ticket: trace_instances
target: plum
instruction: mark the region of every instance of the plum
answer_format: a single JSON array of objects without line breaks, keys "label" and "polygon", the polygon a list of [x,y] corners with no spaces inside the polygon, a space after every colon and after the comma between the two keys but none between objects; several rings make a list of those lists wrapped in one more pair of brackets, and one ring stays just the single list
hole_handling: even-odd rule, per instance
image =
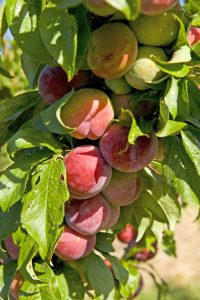
[{"label": "plum", "polygon": [[97,194],[106,187],[110,180],[112,175],[112,169],[109,164],[105,161],[99,149],[94,146],[87,145],[77,147],[64,156],[64,163],[66,168],[67,176],[67,182],[71,197],[77,199],[86,199],[91,197]]},{"label": "plum", "polygon": [[200,29],[199,27],[195,27],[194,26],[190,27],[190,28],[187,35],[188,41],[191,46],[195,44],[200,41]]},{"label": "plum", "polygon": [[105,80],[106,86],[114,93],[118,95],[122,95],[127,94],[131,92],[132,88],[128,83],[125,78],[126,77],[121,77],[117,79],[111,79],[113,80],[107,79]]},{"label": "plum", "polygon": [[124,126],[118,123],[113,123],[101,138],[100,141],[100,150],[105,160],[114,168],[120,171],[125,172],[135,172],[142,169],[150,163],[156,155],[158,146],[158,142],[157,138],[153,132],[149,137],[145,136],[138,137],[134,145],[128,143],[128,136],[130,128]]},{"label": "plum", "polygon": [[94,74],[101,77],[105,79],[116,79],[124,75],[132,66],[135,61],[137,56],[138,46],[136,38],[134,34],[130,28],[126,25],[122,23],[118,22],[114,22],[105,24],[96,30],[92,32],[88,50],[87,58],[88,64],[90,68]]},{"label": "plum", "polygon": [[153,59],[158,59],[163,61],[167,61],[169,59],[168,58],[163,49],[159,47],[141,46],[138,50],[138,54],[137,59],[132,68],[126,73],[125,77],[128,83],[133,87],[140,90],[144,90],[149,88],[148,82],[155,81],[161,79],[164,75],[165,73],[160,70],[157,66]]},{"label": "plum", "polygon": [[178,0],[142,0],[141,5],[141,10],[140,10],[142,14],[151,15],[158,15],[163,13],[169,10],[170,10],[178,4]]},{"label": "plum", "polygon": [[114,14],[116,11],[117,10],[108,4],[103,0],[86,0],[86,6],[90,12],[91,12],[99,16],[105,17]]},{"label": "plum", "polygon": [[136,239],[137,235],[137,231],[131,224],[127,224],[125,228],[121,232],[117,234],[117,237],[121,242],[129,244],[132,241]]},{"label": "plum", "polygon": [[141,182],[140,177],[136,174],[138,173],[128,172],[123,172],[113,169],[112,176],[110,182],[105,189],[101,192],[106,199],[111,205],[116,206],[124,206],[128,205],[132,203],[138,198],[141,191]]},{"label": "plum", "polygon": [[19,255],[19,247],[16,245],[15,244],[13,240],[12,236],[9,236],[5,241],[5,246],[7,251],[9,255],[13,260],[17,260]]},{"label": "plum", "polygon": [[117,222],[120,216],[120,206],[114,206],[110,205],[110,217],[104,228],[105,229],[109,229],[114,226]]},{"label": "plum", "polygon": [[68,261],[72,261],[77,260],[90,254],[92,251],[95,245],[96,241],[96,235],[87,236],[79,233],[66,226],[64,230],[59,238],[54,251],[55,255],[62,259],[63,260]]},{"label": "plum", "polygon": [[177,39],[179,31],[180,25],[178,21],[172,13],[165,13],[160,15],[154,16],[150,16],[141,14],[137,19],[129,23],[134,32],[139,43],[144,45],[151,46],[165,46],[169,45],[175,41]]},{"label": "plum", "polygon": [[125,109],[130,109],[130,105],[129,102],[132,96],[132,94],[127,94],[121,95],[111,94],[110,98],[111,98],[112,103],[114,111],[115,118],[116,117],[118,117],[121,113],[121,109],[127,110]]},{"label": "plum", "polygon": [[87,138],[93,140],[99,139],[105,131],[108,126],[112,120],[114,116],[114,112],[109,97],[103,92],[99,90],[90,88],[86,88],[75,92],[74,94],[64,106],[62,107],[60,116],[63,123],[68,127],[75,128],[73,132],[70,132],[70,135],[78,139],[82,139]]},{"label": "plum", "polygon": [[42,71],[39,77],[38,83],[39,91],[41,96],[47,103],[52,104],[62,97],[66,94],[73,88],[77,89],[83,87],[89,80],[90,75],[88,71],[80,70],[78,74],[74,76],[74,77],[70,83],[68,79],[66,72],[59,66],[46,66]]},{"label": "plum", "polygon": [[78,200],[74,199],[66,204],[65,211],[65,219],[68,226],[77,232],[84,235],[93,235],[101,230],[105,228],[110,219],[111,215],[111,211],[110,207],[107,202],[102,195],[99,194],[91,198],[83,200]]}]

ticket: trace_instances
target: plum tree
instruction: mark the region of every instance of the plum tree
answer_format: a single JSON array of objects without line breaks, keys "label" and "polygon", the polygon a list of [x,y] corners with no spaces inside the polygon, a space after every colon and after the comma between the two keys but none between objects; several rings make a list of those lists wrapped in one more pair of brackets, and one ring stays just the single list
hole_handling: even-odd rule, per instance
[{"label": "plum tree", "polygon": [[19,292],[24,280],[20,272],[18,271],[17,271],[11,284],[10,288],[10,292],[11,296],[15,299],[13,300],[19,300]]},{"label": "plum tree", "polygon": [[142,169],[152,161],[155,156],[157,152],[158,144],[157,138],[153,132],[150,137],[144,136],[138,137],[134,145],[127,145],[128,141],[128,136],[130,128],[121,125],[117,123],[112,124],[101,138],[100,141],[100,149],[103,156],[106,161],[114,168],[120,171],[127,172],[135,172]]},{"label": "plum tree", "polygon": [[122,242],[127,243],[127,244],[136,239],[137,234],[137,230],[130,224],[127,224],[125,228],[121,232],[117,234],[117,238]]},{"label": "plum tree", "polygon": [[111,211],[110,207],[107,202],[103,196],[99,194],[91,198],[83,200],[76,200],[74,199],[66,204],[65,211],[65,219],[68,226],[77,232],[84,235],[93,235],[102,229],[106,227],[111,217]]},{"label": "plum tree", "polygon": [[15,244],[13,240],[12,236],[9,236],[5,241],[5,246],[7,251],[9,255],[13,260],[17,260],[19,255],[19,247],[16,245]]},{"label": "plum tree", "polygon": [[77,199],[84,199],[89,198],[97,194],[106,187],[110,180],[112,175],[112,169],[106,162],[100,152],[99,148],[92,146],[86,145],[88,146],[80,146],[74,149],[64,156],[64,163],[66,168],[67,176],[67,182],[71,197]]},{"label": "plum tree", "polygon": [[110,205],[110,217],[104,228],[105,229],[109,229],[116,224],[120,216],[120,206],[114,206]]},{"label": "plum tree", "polygon": [[113,15],[116,11],[117,10],[108,4],[103,0],[86,0],[86,6],[90,12],[91,12],[99,16],[105,17],[105,16]]},{"label": "plum tree", "polygon": [[123,172],[113,169],[112,176],[110,182],[105,189],[101,192],[110,204],[114,206],[125,206],[132,203],[138,198],[141,191],[141,182],[140,177],[136,174],[138,173],[128,172]]},{"label": "plum tree", "polygon": [[117,79],[111,79],[113,80],[107,79],[105,80],[106,86],[114,93],[118,95],[122,95],[130,93],[132,90],[132,88],[128,83],[125,78],[126,77],[121,77]]},{"label": "plum tree", "polygon": [[178,21],[172,13],[169,12],[155,16],[142,15],[142,14],[135,20],[129,23],[134,32],[139,43],[144,45],[151,46],[165,46],[169,45],[175,41],[178,35],[180,26]]},{"label": "plum tree", "polygon": [[94,140],[100,138],[105,131],[114,116],[114,114],[110,99],[105,93],[99,90],[90,88],[86,88],[75,92],[73,96],[69,100],[61,109],[61,119],[64,124],[69,127],[75,128],[73,132],[70,133],[72,136],[78,139],[88,138]]},{"label": "plum tree", "polygon": [[141,12],[142,14],[151,15],[158,15],[163,13],[171,9],[175,6],[176,6],[179,0],[142,0],[141,5]]},{"label": "plum tree", "polygon": [[132,94],[127,94],[121,95],[111,94],[110,98],[111,98],[112,103],[114,111],[115,118],[119,116],[121,112],[121,108],[127,110],[125,109],[130,109],[130,105],[129,102],[131,98]]},{"label": "plum tree", "polygon": [[195,44],[200,41],[200,29],[199,27],[195,27],[194,26],[190,27],[190,28],[187,35],[189,43],[191,46]]},{"label": "plum tree", "polygon": [[87,58],[88,64],[93,73],[103,78],[108,79],[116,79],[124,75],[132,66],[137,56],[138,46],[137,41],[134,34],[128,26],[122,23],[118,22],[111,23],[105,24],[93,32],[92,32],[89,46],[88,51]]},{"label": "plum tree", "polygon": [[95,245],[96,241],[96,235],[86,236],[87,235],[82,235],[79,233],[66,226],[64,230],[59,238],[57,243],[55,247],[54,253],[60,258],[66,261],[70,261],[77,260],[81,258],[86,256],[91,253]]},{"label": "plum tree", "polygon": [[169,60],[163,49],[159,47],[141,46],[138,50],[138,55],[136,61],[131,69],[126,73],[125,77],[128,83],[133,87],[140,90],[144,90],[149,88],[148,82],[155,81],[163,77],[165,73],[161,71],[157,66],[153,59],[157,59],[165,61]]},{"label": "plum tree", "polygon": [[39,77],[38,83],[39,91],[41,96],[47,103],[51,104],[61,98],[66,94],[73,88],[77,89],[83,87],[88,81],[90,76],[88,71],[82,70],[80,70],[78,74],[74,76],[74,77],[70,83],[68,80],[67,75],[63,69],[59,66],[46,66],[42,71]]}]

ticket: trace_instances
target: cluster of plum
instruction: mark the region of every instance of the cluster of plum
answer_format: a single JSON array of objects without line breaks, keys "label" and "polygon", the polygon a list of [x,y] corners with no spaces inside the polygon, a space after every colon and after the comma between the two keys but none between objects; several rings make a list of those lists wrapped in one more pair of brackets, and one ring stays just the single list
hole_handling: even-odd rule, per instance
[{"label": "cluster of plum", "polygon": [[[156,155],[158,148],[158,140],[154,133],[138,137],[133,145],[128,143],[129,127],[124,125],[117,119],[121,112],[121,108],[129,110],[131,98],[134,90],[149,90],[149,84],[162,78],[165,74],[156,66],[155,59],[168,62],[169,58],[163,47],[170,45],[176,40],[180,26],[179,22],[170,10],[179,9],[177,0],[162,1],[142,0],[141,13],[138,18],[128,24],[121,21],[111,21],[106,17],[115,13],[115,9],[102,0],[87,0],[86,5],[90,13],[103,17],[103,23],[92,32],[86,56],[85,68],[80,70],[70,82],[61,66],[46,66],[39,77],[39,90],[42,97],[47,103],[52,104],[62,97],[72,89],[76,90],[71,98],[62,107],[60,113],[60,119],[64,126],[72,129],[69,133],[76,141],[76,147],[68,151],[64,158],[67,175],[67,183],[70,194],[70,198],[65,207],[65,217],[66,225],[55,248],[55,254],[63,260],[76,260],[89,254],[95,246],[97,232],[111,228],[117,221],[120,215],[120,207],[131,204],[139,197],[141,190],[141,180],[138,172],[150,163]],[[133,113],[136,119],[154,114],[155,104],[148,108],[148,100],[142,108],[135,106]]]}]

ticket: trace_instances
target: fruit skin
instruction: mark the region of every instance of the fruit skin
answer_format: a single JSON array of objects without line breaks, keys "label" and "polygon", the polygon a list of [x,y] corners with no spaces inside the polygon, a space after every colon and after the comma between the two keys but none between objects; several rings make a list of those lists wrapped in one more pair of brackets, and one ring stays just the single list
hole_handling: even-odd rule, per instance
[{"label": "fruit skin", "polygon": [[131,92],[132,90],[132,88],[128,83],[124,77],[119,77],[121,78],[110,80],[111,79],[107,79],[105,80],[106,86],[116,94],[119,95],[127,94]]},{"label": "fruit skin", "polygon": [[139,15],[139,17],[135,20],[131,22],[130,21],[130,26],[133,30],[139,43],[144,45],[151,46],[165,46],[169,45],[175,41],[178,36],[180,26],[178,20],[174,17],[172,13],[166,13],[159,15],[155,16]]},{"label": "fruit skin", "polygon": [[116,118],[117,117],[121,114],[121,108],[125,110],[128,109],[130,109],[130,105],[129,102],[131,98],[132,94],[127,94],[121,95],[111,94],[110,98],[111,98],[112,105],[114,110],[114,114]]},{"label": "fruit skin", "polygon": [[94,74],[105,79],[116,79],[124,75],[132,66],[135,61],[137,56],[138,46],[136,38],[134,34],[128,26],[122,23],[118,22],[111,23],[105,24],[96,30],[92,32],[88,50],[87,58],[88,64],[90,68]]},{"label": "fruit skin", "polygon": [[65,219],[68,226],[77,232],[84,235],[93,235],[102,229],[104,229],[109,221],[111,216],[111,211],[110,207],[107,202],[103,196],[99,194],[91,198],[84,200],[76,200],[74,199],[68,203],[65,208]]},{"label": "fruit skin", "polygon": [[153,132],[150,137],[142,136],[137,139],[134,145],[129,144],[127,147],[128,140],[128,136],[130,128],[121,125],[117,123],[112,124],[101,138],[100,141],[100,149],[103,156],[106,161],[114,168],[120,171],[127,172],[134,172],[138,171],[142,169],[152,161],[155,156],[157,152],[158,142],[157,138]]},{"label": "fruit skin", "polygon": [[42,71],[39,77],[38,83],[39,91],[41,96],[47,103],[52,104],[69,92],[73,88],[77,89],[84,86],[89,80],[90,76],[88,71],[86,71],[80,70],[78,74],[74,76],[74,77],[70,83],[68,79],[66,72],[59,66],[46,66]]},{"label": "fruit skin", "polygon": [[93,140],[99,139],[103,134],[114,116],[114,112],[109,97],[103,92],[99,90],[90,88],[86,88],[75,92],[74,94],[64,106],[62,107],[60,116],[63,123],[67,126],[76,129],[72,132],[68,134],[78,139],[82,139],[87,138]]},{"label": "fruit skin", "polygon": [[138,198],[141,191],[141,180],[139,176],[135,173],[129,172],[123,172],[113,169],[112,173],[112,177],[110,181],[110,182],[105,189],[101,192],[103,195],[111,205],[116,206],[124,206],[128,205],[132,203]]},{"label": "fruit skin", "polygon": [[19,247],[16,245],[15,244],[13,240],[12,236],[9,236],[5,241],[5,246],[9,255],[13,260],[17,260],[19,255]]},{"label": "fruit skin", "polygon": [[117,233],[117,238],[122,242],[127,244],[136,239],[137,234],[137,230],[130,224],[127,224],[124,230],[122,230],[118,235]]},{"label": "fruit skin", "polygon": [[190,28],[187,34],[188,41],[191,46],[195,44],[200,41],[200,28],[196,27],[190,27]]},{"label": "fruit skin", "polygon": [[138,48],[138,54],[137,59],[132,68],[126,73],[125,77],[128,83],[133,87],[140,90],[145,90],[149,88],[148,83],[150,81],[155,81],[161,79],[164,75],[165,73],[160,70],[157,66],[153,59],[158,59],[163,61],[167,61],[169,59],[168,58],[163,49],[158,47],[142,46]]},{"label": "fruit skin", "polygon": [[89,236],[83,235],[77,232],[66,226],[59,239],[57,243],[54,251],[55,255],[64,260],[69,261],[74,261],[86,256],[91,253],[95,245],[96,241],[96,235]]},{"label": "fruit skin", "polygon": [[120,207],[118,206],[114,206],[110,205],[110,217],[104,228],[105,229],[109,229],[114,226],[117,222],[120,216]]},{"label": "fruit skin", "polygon": [[64,158],[64,163],[66,168],[67,176],[67,182],[71,197],[75,199],[86,199],[91,197],[97,194],[106,187],[110,180],[112,175],[112,169],[107,163],[104,159],[98,147],[88,145],[86,146],[80,146],[70,151]]},{"label": "fruit skin", "polygon": [[11,284],[10,288],[10,292],[11,296],[15,299],[13,300],[19,300],[19,292],[24,280],[22,276],[19,271],[17,271]]},{"label": "fruit skin", "polygon": [[141,10],[140,10],[142,14],[151,15],[158,15],[163,13],[173,8],[178,2],[178,0],[142,0],[141,5]]},{"label": "fruit skin", "polygon": [[116,11],[117,10],[108,4],[103,0],[87,0],[86,2],[86,6],[90,12],[91,12],[99,16],[105,17],[114,14]]}]

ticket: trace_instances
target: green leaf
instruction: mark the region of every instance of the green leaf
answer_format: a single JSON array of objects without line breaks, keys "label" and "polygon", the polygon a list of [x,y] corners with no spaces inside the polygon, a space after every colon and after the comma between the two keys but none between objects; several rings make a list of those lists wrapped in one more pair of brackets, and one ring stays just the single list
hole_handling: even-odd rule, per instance
[{"label": "green leaf", "polygon": [[77,24],[76,20],[74,16],[69,14],[66,10],[57,10],[54,8],[50,7],[45,9],[42,13],[40,17],[40,31],[42,39],[45,45],[49,52],[58,63],[67,72],[69,82],[73,78],[75,70],[75,63],[77,51]]},{"label": "green leaf", "polygon": [[144,206],[140,203],[137,203],[137,201],[134,205],[133,215],[131,224],[136,228],[137,228],[137,236],[136,240],[137,242],[141,240],[144,235],[146,231],[150,226],[152,222],[152,213]]},{"label": "green leaf", "polygon": [[[76,17],[78,29],[78,42],[77,49],[76,66],[76,70],[81,68],[82,64],[84,63],[85,57],[89,42],[90,38],[90,28],[88,23],[87,14],[87,9],[83,6],[79,6],[75,11],[75,12],[74,16]],[[74,0],[71,1],[74,2]]]},{"label": "green leaf", "polygon": [[55,276],[52,270],[46,263],[42,262],[40,263],[35,263],[34,265],[34,269],[36,274],[40,281],[44,282],[42,283],[33,283],[27,280],[24,282],[20,290],[19,299],[25,300],[29,299],[34,300],[54,300],[61,299],[60,288],[57,281]]},{"label": "green leaf", "polygon": [[162,247],[162,249],[167,255],[177,257],[176,252],[176,242],[174,238],[174,232],[169,230],[166,230],[164,233]]},{"label": "green leaf", "polygon": [[37,164],[39,162],[44,160],[50,156],[51,154],[47,151],[38,151],[38,152],[30,156],[25,156],[24,159],[17,162],[12,165],[7,169],[0,175],[0,206],[4,213],[5,212],[13,205],[18,201],[20,200],[24,193],[26,188],[26,186],[31,168]]},{"label": "green leaf", "polygon": [[174,14],[174,16],[177,20],[179,22],[180,28],[179,33],[177,38],[176,43],[174,47],[176,49],[181,49],[179,48],[183,47],[187,45],[188,47],[188,41],[186,32],[185,27],[185,26],[182,20],[184,19],[183,13],[181,11],[180,13],[176,11]]},{"label": "green leaf", "polygon": [[195,166],[197,172],[200,178],[200,130],[194,129],[191,131],[182,131],[181,133],[183,144],[184,147],[186,152]]},{"label": "green leaf", "polygon": [[24,112],[38,103],[41,99],[40,95],[36,92],[27,92],[20,95],[16,96],[12,98],[1,101],[0,110],[0,125],[4,125],[8,122],[12,122],[14,121]]},{"label": "green leaf", "polygon": [[60,269],[56,271],[55,276],[56,274],[56,279],[59,285],[60,291],[62,296],[61,300],[80,300],[84,299],[84,294],[85,290],[84,285],[78,272],[66,264],[65,266]]},{"label": "green leaf", "polygon": [[179,120],[185,120],[189,116],[190,108],[188,92],[188,80],[184,78],[182,79],[177,79],[173,76],[168,82],[167,87],[165,93],[164,100],[174,120],[176,119]]},{"label": "green leaf", "polygon": [[8,212],[4,213],[0,210],[0,240],[3,240],[12,234],[17,228],[20,224],[20,217],[22,206],[21,202],[18,202],[9,209]]},{"label": "green leaf", "polygon": [[97,238],[95,246],[96,249],[101,251],[104,252],[114,252],[114,247],[113,249],[112,243],[114,242],[115,236],[111,234],[107,233],[100,232],[98,233],[97,234]]},{"label": "green leaf", "polygon": [[85,258],[81,261],[81,264],[84,269],[86,277],[90,287],[95,290],[95,295],[98,296],[102,296],[104,300],[105,299],[109,299],[110,294],[112,294],[115,288],[114,284],[114,280],[111,272],[100,257],[94,254],[91,254]]},{"label": "green leaf", "polygon": [[131,144],[135,144],[136,139],[141,136],[148,136],[142,132],[140,128],[137,124],[136,120],[131,110],[126,110],[122,109],[122,111],[119,117],[119,122],[126,126],[130,126],[130,129],[128,137],[128,142]]},{"label": "green leaf", "polygon": [[8,296],[11,283],[16,272],[17,264],[17,262],[16,261],[12,261],[4,265],[1,265],[0,268],[0,299],[8,299]]},{"label": "green leaf", "polygon": [[24,52],[23,54],[22,52],[21,61],[23,70],[29,82],[29,86],[33,89],[36,88],[38,82],[38,78],[41,72],[45,65],[41,63],[36,59]]},{"label": "green leaf", "polygon": [[120,282],[118,283],[125,285],[127,283],[129,275],[127,271],[123,266],[119,260],[116,257],[112,256],[109,254],[104,253],[103,255],[109,260],[112,266],[112,270],[115,278]]},{"label": "green leaf", "polygon": [[178,108],[178,103],[177,105],[179,90],[178,83],[178,79],[177,79],[174,77],[173,77],[168,81],[167,86],[165,93],[164,100],[174,120],[176,119]]},{"label": "green leaf", "polygon": [[69,101],[72,96],[74,92],[72,91],[68,93],[64,96],[64,97],[57,101],[52,105],[44,111],[41,113],[41,117],[44,124],[49,130],[50,131],[59,134],[66,134],[73,131],[75,129],[65,126],[61,119],[60,115],[62,107]]},{"label": "green leaf", "polygon": [[134,293],[137,289],[139,285],[140,279],[141,277],[137,268],[133,265],[131,261],[123,261],[123,265],[126,270],[127,270],[129,275],[128,280],[129,281],[124,284],[122,282],[120,285],[120,293],[123,298],[124,296],[124,299],[129,299]]},{"label": "green leaf", "polygon": [[9,123],[8,123],[4,125],[1,125],[0,128],[0,148],[2,147],[11,136],[12,134],[10,130],[8,129],[9,125]]},{"label": "green leaf", "polygon": [[178,134],[183,128],[187,126],[187,124],[183,122],[179,122],[171,120],[169,120],[165,126],[165,127],[160,130],[157,133],[156,131],[156,136],[159,137],[166,137],[171,135]]},{"label": "green leaf", "polygon": [[199,184],[200,179],[198,175],[194,165],[186,153],[181,141],[178,137],[173,137],[165,139],[165,145],[166,149],[165,153],[165,157],[163,165],[164,174],[167,178],[168,182],[174,186],[178,194],[181,194],[182,198],[183,198],[184,202],[194,204],[199,204],[200,195]]},{"label": "green leaf", "polygon": [[17,43],[22,50],[40,61],[48,64],[52,64],[52,60],[47,50],[44,45],[40,36],[38,25],[39,17],[42,9],[42,5],[41,1],[23,0],[6,0],[6,15],[8,24],[14,38]]},{"label": "green leaf", "polygon": [[9,74],[10,73],[5,70],[0,66],[0,74],[5,77],[8,78],[13,78],[13,76]]},{"label": "green leaf", "polygon": [[159,69],[166,73],[175,77],[182,78],[186,76],[189,72],[189,66],[186,65],[182,63],[174,63],[166,62],[156,59],[155,62]]},{"label": "green leaf", "polygon": [[24,278],[28,279],[30,281],[35,281],[40,279],[36,276],[36,275],[33,269],[32,260],[32,258],[36,255],[38,251],[38,247],[35,240],[29,235],[27,235],[24,241],[21,245],[19,253],[18,264],[18,268],[20,269],[20,273],[22,274]]},{"label": "green leaf", "polygon": [[141,1],[139,0],[131,1],[133,0],[105,0],[106,4],[107,3],[116,9],[124,14],[128,20],[133,20],[138,16],[140,9]]},{"label": "green leaf", "polygon": [[28,129],[24,129],[20,130],[9,139],[8,144],[8,152],[9,152],[11,156],[13,156],[19,151],[23,149],[25,149],[37,147],[45,147],[54,152],[57,153],[61,152],[61,145],[55,140],[51,134],[47,132],[43,132],[36,129],[30,128],[26,128]]},{"label": "green leaf", "polygon": [[200,120],[200,103],[199,99],[200,95],[200,91],[196,85],[191,81],[189,81],[188,84],[188,94],[190,106],[190,118],[197,119],[195,120]]},{"label": "green leaf", "polygon": [[51,0],[51,2],[56,4],[56,7],[60,9],[71,8],[75,7],[79,5],[84,1],[82,0]]},{"label": "green leaf", "polygon": [[39,251],[42,258],[50,259],[53,253],[55,244],[58,238],[59,230],[59,226],[62,224],[64,215],[64,204],[68,199],[69,196],[67,188],[66,177],[66,171],[63,160],[58,156],[54,156],[52,159],[45,163],[37,166],[35,175],[33,176],[32,185],[32,190],[25,195],[23,199],[24,202],[22,214],[22,222],[23,226],[27,231],[37,242],[39,246]]}]

